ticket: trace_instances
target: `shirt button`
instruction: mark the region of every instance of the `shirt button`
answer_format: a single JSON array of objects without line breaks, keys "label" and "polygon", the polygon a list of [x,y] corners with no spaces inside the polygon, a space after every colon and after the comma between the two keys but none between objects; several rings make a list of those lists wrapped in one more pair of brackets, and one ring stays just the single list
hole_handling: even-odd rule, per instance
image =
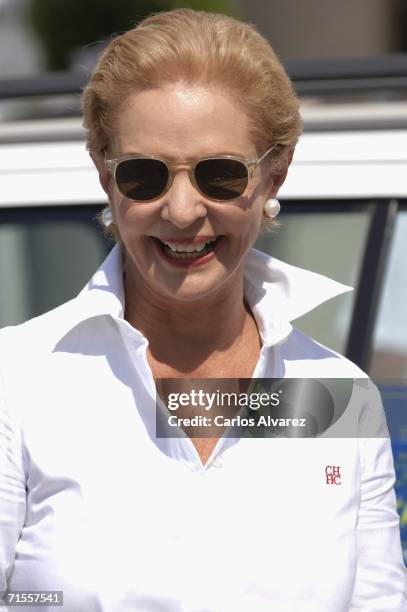
[{"label": "shirt button", "polygon": [[213,461],[212,465],[216,468],[220,468],[223,467],[223,462],[224,464],[223,457],[218,455]]}]

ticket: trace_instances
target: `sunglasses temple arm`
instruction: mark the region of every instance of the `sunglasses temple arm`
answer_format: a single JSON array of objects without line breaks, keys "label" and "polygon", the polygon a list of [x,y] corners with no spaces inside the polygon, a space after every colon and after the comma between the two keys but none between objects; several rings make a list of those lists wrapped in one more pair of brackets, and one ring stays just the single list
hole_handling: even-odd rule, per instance
[{"label": "sunglasses temple arm", "polygon": [[271,152],[273,150],[278,146],[278,143],[276,143],[269,148],[256,162],[256,166],[260,164]]},{"label": "sunglasses temple arm", "polygon": [[106,156],[105,158],[105,165],[109,172],[113,173],[115,169],[117,164],[116,163],[114,160],[106,159]]}]

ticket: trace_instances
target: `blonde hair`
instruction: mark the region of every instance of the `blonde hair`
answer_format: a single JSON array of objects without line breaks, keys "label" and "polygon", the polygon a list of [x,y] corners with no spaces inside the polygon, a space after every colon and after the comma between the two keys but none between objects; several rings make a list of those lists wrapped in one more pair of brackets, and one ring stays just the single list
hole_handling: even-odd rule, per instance
[{"label": "blonde hair", "polygon": [[89,150],[99,154],[106,149],[115,128],[115,121],[118,110],[129,95],[137,91],[176,82],[217,86],[231,95],[233,99],[248,116],[251,137],[260,155],[273,143],[281,145],[272,156],[273,168],[277,168],[284,150],[295,145],[302,130],[302,124],[299,112],[299,100],[295,94],[290,80],[268,41],[257,31],[254,25],[242,22],[222,14],[210,13],[188,9],[177,9],[150,15],[133,29],[113,39],[103,53],[83,93],[83,112]]}]

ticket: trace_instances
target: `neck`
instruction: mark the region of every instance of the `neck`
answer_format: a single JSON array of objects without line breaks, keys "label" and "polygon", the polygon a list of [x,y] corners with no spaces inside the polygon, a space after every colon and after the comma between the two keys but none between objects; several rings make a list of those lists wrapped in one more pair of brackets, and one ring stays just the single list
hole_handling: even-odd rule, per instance
[{"label": "neck", "polygon": [[137,285],[134,280],[125,275],[125,287],[126,303],[125,318],[151,341],[155,337],[163,338],[174,336],[179,339],[185,338],[190,341],[201,342],[213,338],[223,339],[232,338],[239,332],[248,310],[243,297],[243,278],[225,291],[193,301],[189,302],[157,296],[149,287],[141,285],[138,278]]},{"label": "neck", "polygon": [[173,364],[183,369],[191,360],[203,362],[215,354],[223,353],[232,348],[237,339],[242,339],[249,329],[255,328],[255,323],[249,308],[244,302],[243,289],[243,270],[233,278],[233,282],[216,293],[194,301],[185,301],[159,296],[139,278],[125,272],[125,284],[126,306],[125,317],[128,322],[142,332],[149,341],[149,350],[156,360],[162,363]]}]

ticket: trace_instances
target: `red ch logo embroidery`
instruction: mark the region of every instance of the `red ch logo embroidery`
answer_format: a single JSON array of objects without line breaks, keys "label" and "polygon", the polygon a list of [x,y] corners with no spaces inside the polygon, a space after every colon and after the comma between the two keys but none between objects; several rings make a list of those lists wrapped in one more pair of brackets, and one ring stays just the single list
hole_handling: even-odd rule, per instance
[{"label": "red ch logo embroidery", "polygon": [[340,485],[341,483],[341,479],[340,466],[334,466],[328,465],[325,469],[326,480],[326,484]]}]

